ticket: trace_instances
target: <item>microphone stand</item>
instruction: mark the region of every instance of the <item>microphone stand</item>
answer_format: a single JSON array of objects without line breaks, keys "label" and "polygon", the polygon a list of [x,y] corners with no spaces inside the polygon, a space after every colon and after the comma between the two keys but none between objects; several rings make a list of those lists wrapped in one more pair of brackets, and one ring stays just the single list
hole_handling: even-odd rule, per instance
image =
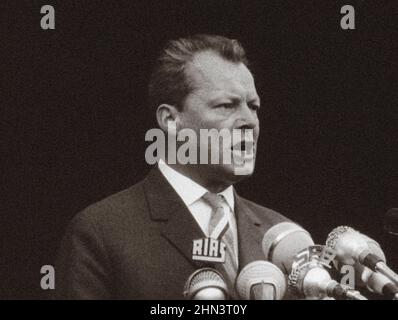
[{"label": "microphone stand", "polygon": [[348,286],[339,284],[336,280],[332,280],[329,285],[329,287],[327,291],[328,296],[337,298],[341,300],[341,299],[346,300],[369,300],[364,296],[358,291]]},{"label": "microphone stand", "polygon": [[365,251],[365,252],[361,254],[359,258],[360,262],[366,266],[369,266],[373,271],[381,273],[383,275],[393,282],[396,285],[398,285],[398,275],[390,268],[386,265],[386,263],[377,256],[372,253]]},{"label": "microphone stand", "polygon": [[367,298],[362,295],[359,291],[351,289],[350,288],[347,292],[346,297],[351,300],[368,300]]},{"label": "microphone stand", "polygon": [[375,271],[380,273],[387,277],[389,279],[394,283],[397,285],[398,285],[398,275],[384,263],[382,262],[378,262],[375,266]]}]

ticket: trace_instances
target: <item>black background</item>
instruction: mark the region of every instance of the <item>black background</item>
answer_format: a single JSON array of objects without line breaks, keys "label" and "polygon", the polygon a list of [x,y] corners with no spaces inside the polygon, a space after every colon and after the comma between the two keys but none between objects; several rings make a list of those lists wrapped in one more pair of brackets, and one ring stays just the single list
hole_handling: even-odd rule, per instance
[{"label": "black background", "polygon": [[[323,243],[329,231],[338,225],[349,224],[379,241],[392,265],[398,267],[397,240],[383,234],[382,221],[387,208],[398,207],[397,154],[397,12],[396,1],[249,1],[120,1],[4,1],[0,3],[1,69],[1,139],[6,161],[2,173],[5,184],[2,192],[0,262],[0,298],[45,298],[46,294],[40,289],[40,266],[54,263],[55,252],[68,221],[79,211],[90,204],[139,181],[149,170],[144,158],[146,130],[152,127],[154,118],[146,106],[146,87],[151,64],[161,46],[167,39],[198,33],[213,33],[239,39],[247,50],[262,101],[260,145],[255,175],[236,187],[241,194],[298,222],[311,232],[316,242]],[[340,7],[349,3],[356,8],[356,31],[340,29]],[[46,4],[55,6],[56,30],[40,29],[40,7]]]}]

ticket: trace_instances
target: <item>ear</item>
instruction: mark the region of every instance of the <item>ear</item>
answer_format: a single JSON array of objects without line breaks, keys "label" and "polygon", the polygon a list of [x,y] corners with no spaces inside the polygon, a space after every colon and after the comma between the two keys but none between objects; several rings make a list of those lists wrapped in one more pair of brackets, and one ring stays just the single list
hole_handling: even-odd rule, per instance
[{"label": "ear", "polygon": [[178,117],[178,111],[176,107],[172,105],[166,104],[162,104],[157,108],[156,115],[157,121],[159,126],[163,131],[167,132],[170,122],[176,122]]}]

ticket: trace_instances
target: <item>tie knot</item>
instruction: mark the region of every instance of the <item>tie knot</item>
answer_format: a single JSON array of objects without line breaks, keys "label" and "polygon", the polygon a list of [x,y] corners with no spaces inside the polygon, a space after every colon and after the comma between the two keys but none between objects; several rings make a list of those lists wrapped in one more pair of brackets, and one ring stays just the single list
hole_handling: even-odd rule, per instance
[{"label": "tie knot", "polygon": [[211,206],[213,210],[217,210],[219,208],[223,208],[223,199],[224,199],[223,195],[207,192],[203,197],[204,200]]}]

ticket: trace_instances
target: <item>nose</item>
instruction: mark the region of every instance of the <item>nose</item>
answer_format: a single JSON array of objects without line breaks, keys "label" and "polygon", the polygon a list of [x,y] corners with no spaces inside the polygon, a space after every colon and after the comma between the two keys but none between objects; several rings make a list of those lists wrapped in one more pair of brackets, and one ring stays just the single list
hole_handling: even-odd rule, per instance
[{"label": "nose", "polygon": [[237,127],[240,129],[255,129],[258,125],[259,123],[256,110],[251,109],[245,102],[239,109],[239,116],[237,122]]}]

